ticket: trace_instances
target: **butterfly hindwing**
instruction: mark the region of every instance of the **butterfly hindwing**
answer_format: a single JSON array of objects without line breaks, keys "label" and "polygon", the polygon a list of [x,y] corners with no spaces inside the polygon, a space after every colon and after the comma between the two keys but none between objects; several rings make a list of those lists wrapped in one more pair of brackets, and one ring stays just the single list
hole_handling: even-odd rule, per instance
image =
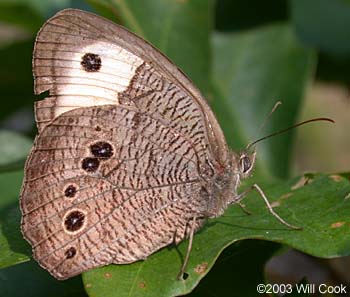
[{"label": "butterfly hindwing", "polygon": [[[189,142],[181,135],[177,135],[171,128],[147,115],[123,106],[108,105],[104,106],[80,108],[62,114],[43,130],[37,138],[31,155],[27,162],[21,202],[22,215],[22,230],[33,247],[35,258],[57,278],[62,279],[78,274],[88,269],[110,263],[127,263],[142,259],[162,247],[185,237],[188,222],[193,214],[205,210],[207,201],[200,199],[201,181],[195,160],[189,157],[195,154]],[[187,157],[181,150],[189,150]]]}]

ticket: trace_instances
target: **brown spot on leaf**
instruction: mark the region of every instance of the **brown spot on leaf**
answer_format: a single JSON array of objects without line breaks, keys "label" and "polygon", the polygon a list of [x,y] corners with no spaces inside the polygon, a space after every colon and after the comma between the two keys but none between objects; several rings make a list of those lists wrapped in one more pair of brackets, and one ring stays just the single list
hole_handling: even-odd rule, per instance
[{"label": "brown spot on leaf", "polygon": [[332,224],[331,223],[331,228],[337,228],[341,227],[346,223],[344,222],[337,222]]},{"label": "brown spot on leaf", "polygon": [[140,288],[145,288],[146,287],[146,283],[144,282],[140,282],[139,285]]},{"label": "brown spot on leaf", "polygon": [[91,288],[92,286],[92,284],[91,283],[87,283],[86,285],[85,283],[85,288]]},{"label": "brown spot on leaf", "polygon": [[291,192],[284,194],[279,198],[282,199],[286,199],[293,195],[293,193]]},{"label": "brown spot on leaf", "polygon": [[271,203],[270,204],[272,208],[277,207],[281,205],[281,202],[277,200],[278,201],[275,201]]},{"label": "brown spot on leaf", "polygon": [[311,183],[312,182],[312,178],[308,176],[305,175],[301,177],[291,188],[291,190],[295,190],[300,188],[306,185]]},{"label": "brown spot on leaf", "polygon": [[104,278],[108,279],[112,278],[112,274],[107,272],[107,273],[104,274]]},{"label": "brown spot on leaf", "polygon": [[208,264],[207,262],[203,262],[203,263],[197,265],[194,269],[195,273],[199,274],[200,275],[204,273],[207,269],[208,268]]},{"label": "brown spot on leaf", "polygon": [[287,193],[286,193],[281,196],[280,197],[279,199],[271,203],[271,207],[274,207],[272,208],[280,206],[282,204],[282,200],[284,200],[288,198],[294,194],[291,192]]},{"label": "brown spot on leaf", "polygon": [[336,182],[340,182],[343,178],[339,175],[334,174],[329,176],[332,180]]}]

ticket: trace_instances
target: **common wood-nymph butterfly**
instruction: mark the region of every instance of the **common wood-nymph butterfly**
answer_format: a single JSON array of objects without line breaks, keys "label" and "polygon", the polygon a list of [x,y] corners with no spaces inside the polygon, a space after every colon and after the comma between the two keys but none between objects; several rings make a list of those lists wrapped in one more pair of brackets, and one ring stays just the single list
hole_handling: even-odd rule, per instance
[{"label": "common wood-nymph butterfly", "polygon": [[68,9],[60,12],[46,22],[37,35],[33,56],[33,67],[36,95],[49,90],[49,96],[35,104],[36,121],[39,132],[25,166],[25,176],[21,193],[22,231],[25,238],[32,245],[34,258],[57,279],[67,279],[89,269],[112,263],[119,264],[131,263],[145,258],[156,251],[174,242],[178,243],[198,230],[208,218],[220,216],[230,204],[238,202],[245,196],[236,192],[241,179],[249,176],[254,165],[255,151],[236,153],[229,150],[222,131],[213,113],[199,91],[183,73],[166,57],[146,41],[123,28],[99,16],[75,9]]}]

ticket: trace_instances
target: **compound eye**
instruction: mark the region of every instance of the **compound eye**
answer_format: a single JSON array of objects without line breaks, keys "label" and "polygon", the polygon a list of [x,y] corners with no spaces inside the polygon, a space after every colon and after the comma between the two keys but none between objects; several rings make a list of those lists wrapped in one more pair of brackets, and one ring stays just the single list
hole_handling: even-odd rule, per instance
[{"label": "compound eye", "polygon": [[242,172],[244,173],[248,172],[251,168],[251,162],[249,157],[247,156],[243,156],[240,161],[241,165]]}]

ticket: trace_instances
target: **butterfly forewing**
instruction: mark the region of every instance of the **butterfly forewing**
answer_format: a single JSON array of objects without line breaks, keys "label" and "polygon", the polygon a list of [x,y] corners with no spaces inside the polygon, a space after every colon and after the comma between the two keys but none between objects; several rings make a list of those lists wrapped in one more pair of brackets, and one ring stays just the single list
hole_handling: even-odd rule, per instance
[{"label": "butterfly forewing", "polygon": [[[89,269],[110,263],[128,263],[143,259],[162,247],[185,238],[188,234],[189,221],[195,216],[204,216],[208,208],[211,180],[217,168],[224,166],[227,156],[227,147],[221,131],[212,113],[197,90],[182,73],[165,57],[145,41],[122,28],[97,16],[77,10],[66,10],[59,13],[45,24],[38,35],[35,47],[33,61],[36,94],[49,90],[50,96],[36,104],[36,116],[39,132],[32,151],[27,161],[21,197],[22,229],[24,236],[33,246],[34,256],[42,266],[51,272],[56,278],[65,279]],[[199,218],[197,228],[203,223]]]},{"label": "butterfly forewing", "polygon": [[[52,113],[54,117],[65,111],[78,107],[107,104],[118,104],[116,92],[125,91],[137,68],[144,63],[151,65],[166,80],[174,83],[189,96],[202,111],[206,126],[209,148],[221,163],[226,163],[228,155],[228,148],[221,129],[214,115],[198,90],[184,74],[164,55],[143,39],[114,23],[93,14],[73,9],[67,9],[58,13],[45,24],[38,33],[33,55],[33,70],[35,82],[35,91],[37,94],[50,90],[50,95],[56,99],[56,107]],[[85,71],[82,66],[83,58],[87,54],[97,55],[102,59],[100,71]],[[40,108],[36,113],[39,127],[48,123],[46,118],[45,124],[40,122],[41,117]],[[78,77],[82,78],[87,84],[81,82]],[[97,59],[88,59],[97,62]],[[70,79],[70,83],[66,82]]]}]

